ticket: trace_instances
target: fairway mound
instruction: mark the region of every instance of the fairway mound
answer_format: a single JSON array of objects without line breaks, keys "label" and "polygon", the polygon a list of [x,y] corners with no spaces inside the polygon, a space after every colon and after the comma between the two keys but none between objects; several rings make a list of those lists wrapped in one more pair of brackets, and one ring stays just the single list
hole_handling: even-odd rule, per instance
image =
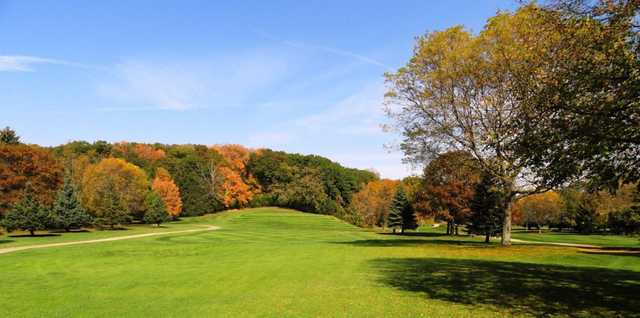
[{"label": "fairway mound", "polygon": [[124,240],[140,238],[154,236],[185,233],[207,231],[211,231],[220,229],[220,227],[208,225],[203,228],[185,230],[164,232],[149,233],[114,237],[90,240],[80,241],[66,242],[46,244],[12,247],[8,248],[0,249],[0,254],[5,254],[19,251],[44,248],[65,246],[106,242]]}]

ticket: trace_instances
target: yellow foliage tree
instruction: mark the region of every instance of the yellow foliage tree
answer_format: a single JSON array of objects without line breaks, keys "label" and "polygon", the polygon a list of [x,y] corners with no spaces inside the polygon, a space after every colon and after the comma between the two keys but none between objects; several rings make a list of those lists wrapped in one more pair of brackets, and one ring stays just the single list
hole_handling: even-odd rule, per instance
[{"label": "yellow foliage tree", "polygon": [[89,166],[84,173],[82,181],[82,201],[86,209],[93,213],[100,210],[100,206],[104,200],[100,199],[101,189],[107,188],[110,182],[113,186],[131,215],[138,217],[142,217],[146,209],[145,202],[145,198],[149,189],[149,183],[143,170],[137,166],[117,158],[107,158],[94,165]]},{"label": "yellow foliage tree", "polygon": [[527,226],[536,225],[540,230],[540,226],[553,224],[553,223],[558,221],[561,214],[564,208],[564,203],[562,198],[556,191],[548,191],[548,192],[527,196],[517,201],[512,207],[512,212],[514,216],[514,222]]},{"label": "yellow foliage tree", "polygon": [[166,208],[169,213],[174,219],[178,217],[182,211],[182,203],[179,189],[171,177],[171,176],[167,170],[163,168],[158,168],[156,171],[156,175],[152,183],[152,189],[158,193],[161,197],[164,203]]},{"label": "yellow foliage tree", "polygon": [[381,180],[369,182],[364,188],[353,196],[351,206],[362,218],[363,222],[363,226],[369,227],[376,226],[384,226],[390,205],[393,199],[400,182],[393,180],[384,179]]}]

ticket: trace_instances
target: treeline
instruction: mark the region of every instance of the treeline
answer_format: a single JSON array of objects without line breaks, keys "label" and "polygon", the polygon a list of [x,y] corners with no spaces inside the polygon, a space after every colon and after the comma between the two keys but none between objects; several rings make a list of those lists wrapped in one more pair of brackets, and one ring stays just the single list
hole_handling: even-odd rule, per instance
[{"label": "treeline", "polygon": [[[7,128],[0,132],[0,212],[3,217],[3,226],[9,230],[20,229],[31,231],[46,229],[73,229],[93,224],[104,227],[113,227],[131,222],[159,223],[182,216],[195,216],[227,209],[263,206],[287,207],[313,213],[331,214],[341,218],[349,218],[349,207],[353,197],[365,184],[378,178],[374,172],[347,168],[320,156],[293,154],[266,149],[252,150],[239,145],[220,145],[214,146],[149,144],[122,142],[117,143],[76,141],[50,148],[23,144],[12,129]],[[73,214],[77,221],[60,222],[62,215]]]},{"label": "treeline", "polygon": [[638,185],[633,183],[623,184],[614,191],[597,190],[584,183],[578,183],[536,194],[519,196],[511,206],[499,206],[502,199],[497,180],[486,174],[476,159],[471,155],[463,151],[454,151],[441,155],[429,163],[420,176],[409,177],[400,181],[383,179],[370,182],[354,196],[350,207],[356,216],[351,219],[363,227],[393,227],[391,212],[398,191],[403,191],[417,217],[424,222],[446,223],[446,233],[453,235],[467,233],[483,235],[487,238],[501,233],[503,224],[504,210],[510,209],[513,223],[529,230],[533,229],[541,231],[543,227],[559,231],[567,231],[586,234],[595,233],[634,234],[640,232],[640,195]]}]

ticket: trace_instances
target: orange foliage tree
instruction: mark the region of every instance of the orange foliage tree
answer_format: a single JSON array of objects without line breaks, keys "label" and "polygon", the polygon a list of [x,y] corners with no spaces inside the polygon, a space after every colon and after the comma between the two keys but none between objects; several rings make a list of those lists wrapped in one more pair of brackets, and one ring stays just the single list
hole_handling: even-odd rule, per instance
[{"label": "orange foliage tree", "polygon": [[50,151],[41,147],[19,144],[2,144],[0,146],[0,213],[4,213],[9,207],[21,200],[25,187],[29,184],[33,190],[38,201],[44,204],[51,204],[55,198],[56,190],[61,186],[63,179],[63,167],[54,157]]},{"label": "orange foliage tree", "polygon": [[363,224],[362,225],[366,227],[379,226],[385,226],[386,221],[389,208],[400,182],[393,180],[384,179],[369,182],[365,187],[353,196],[350,206],[353,209],[361,216]]},{"label": "orange foliage tree", "polygon": [[223,157],[223,162],[218,168],[218,173],[224,178],[221,191],[222,201],[225,207],[241,207],[246,206],[255,194],[259,193],[259,188],[256,181],[251,175],[247,173],[246,165],[250,157],[251,151],[243,146],[234,144],[227,145],[218,145],[211,147]]},{"label": "orange foliage tree", "polygon": [[447,222],[447,230],[448,234],[458,234],[458,225],[466,223],[471,212],[470,205],[471,201],[475,194],[475,188],[480,180],[480,169],[477,163],[469,153],[462,151],[453,151],[441,155],[429,163],[424,172],[424,186],[423,191],[417,193],[417,200],[423,202],[422,206],[427,207],[418,211],[425,211],[436,218]]},{"label": "orange foliage tree", "polygon": [[102,190],[110,186],[115,187],[115,191],[119,196],[131,215],[141,217],[146,209],[145,202],[146,195],[149,190],[149,184],[145,172],[137,166],[117,158],[107,158],[94,165],[88,167],[84,174],[82,184],[82,201],[84,205],[90,212],[94,213],[99,210],[103,201],[101,197]]},{"label": "orange foliage tree", "polygon": [[152,189],[158,193],[161,197],[164,203],[166,208],[169,213],[174,219],[178,217],[182,211],[182,203],[179,189],[171,177],[171,176],[167,170],[163,168],[158,168],[156,171],[156,175],[152,183]]}]

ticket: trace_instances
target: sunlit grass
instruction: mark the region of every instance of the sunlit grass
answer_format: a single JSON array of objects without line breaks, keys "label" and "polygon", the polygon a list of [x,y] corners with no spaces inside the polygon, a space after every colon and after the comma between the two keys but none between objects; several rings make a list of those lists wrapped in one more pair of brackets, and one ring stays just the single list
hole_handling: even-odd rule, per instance
[{"label": "sunlit grass", "polygon": [[[400,236],[365,231],[327,216],[314,215],[272,208],[228,212],[196,218],[187,218],[168,227],[192,228],[207,224],[222,226],[218,231],[179,234],[97,244],[32,250],[0,255],[0,278],[3,288],[0,307],[8,316],[175,317],[207,317],[214,316],[247,317],[499,317],[512,316],[634,316],[640,305],[635,296],[640,292],[640,257],[630,255],[591,254],[574,248],[519,245],[508,248],[482,244],[480,238],[451,238],[436,232],[418,233]],[[108,231],[82,235],[124,235]],[[130,231],[158,230],[149,227]],[[47,236],[42,241],[60,239]]]}]

